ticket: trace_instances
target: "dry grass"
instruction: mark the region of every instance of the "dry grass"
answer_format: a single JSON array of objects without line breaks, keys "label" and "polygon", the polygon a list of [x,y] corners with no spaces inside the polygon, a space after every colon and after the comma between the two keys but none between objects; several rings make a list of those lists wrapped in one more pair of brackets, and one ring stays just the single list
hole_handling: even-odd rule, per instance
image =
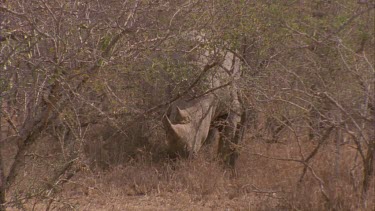
[{"label": "dry grass", "polygon": [[[228,169],[224,169],[218,162],[210,160],[201,154],[197,159],[173,161],[161,158],[157,161],[150,155],[141,153],[138,157],[121,165],[111,167],[105,170],[85,168],[61,187],[53,197],[35,197],[29,200],[20,201],[17,209],[33,210],[45,210],[48,203],[52,202],[50,210],[370,210],[375,204],[374,181],[367,196],[367,208],[363,208],[360,196],[360,183],[362,175],[362,170],[354,148],[349,144],[340,146],[339,152],[334,144],[325,144],[309,164],[316,174],[315,177],[309,170],[299,183],[303,167],[299,162],[277,159],[300,159],[300,150],[296,142],[291,140],[280,143],[269,144],[260,141],[248,140],[238,161],[235,173]],[[41,172],[47,173],[51,166],[45,165],[36,165],[30,160],[30,165],[25,170],[20,182],[8,196],[9,200],[35,192],[37,185],[30,186],[32,180],[35,185],[37,180],[42,184]],[[317,145],[312,142],[302,143],[302,152],[306,155]],[[330,198],[325,200],[322,190]],[[41,156],[44,152],[38,152]]]}]

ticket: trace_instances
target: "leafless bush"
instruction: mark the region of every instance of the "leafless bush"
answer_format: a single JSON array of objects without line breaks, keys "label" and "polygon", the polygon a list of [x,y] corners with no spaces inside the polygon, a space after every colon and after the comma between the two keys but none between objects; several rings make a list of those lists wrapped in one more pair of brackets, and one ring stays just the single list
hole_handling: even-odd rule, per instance
[{"label": "leafless bush", "polygon": [[[188,202],[205,202],[205,197],[219,198],[210,208],[237,207],[241,209],[272,210],[370,210],[375,206],[374,179],[375,140],[373,127],[375,110],[374,85],[374,2],[338,1],[220,1],[75,1],[39,0],[29,1],[14,0],[0,2],[0,210],[10,207],[29,209],[36,203],[35,209],[75,209],[83,201],[71,200],[71,196],[83,197],[102,190],[101,196],[120,194],[127,196],[156,196],[180,193],[186,194]],[[169,161],[163,153],[164,135],[160,121],[168,104],[184,95],[198,95],[208,90],[199,76],[202,72],[196,61],[197,56],[216,47],[223,46],[241,59],[242,76],[238,83],[244,107],[252,113],[244,143],[237,146],[242,151],[234,173],[222,167],[212,159],[200,154],[197,159]],[[205,34],[207,41],[205,45],[185,38],[192,32]],[[102,204],[110,198],[98,197]]]}]

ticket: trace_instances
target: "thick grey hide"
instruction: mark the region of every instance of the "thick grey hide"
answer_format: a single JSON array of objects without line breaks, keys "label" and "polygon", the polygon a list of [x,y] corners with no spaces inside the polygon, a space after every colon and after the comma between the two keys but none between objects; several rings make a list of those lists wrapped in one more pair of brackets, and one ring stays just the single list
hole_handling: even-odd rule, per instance
[{"label": "thick grey hide", "polygon": [[216,106],[215,97],[212,95],[207,95],[189,102],[181,101],[173,105],[169,110],[163,120],[167,136],[167,142],[170,153],[183,157],[187,157],[197,153],[207,138],[209,131],[211,122],[215,115]]}]

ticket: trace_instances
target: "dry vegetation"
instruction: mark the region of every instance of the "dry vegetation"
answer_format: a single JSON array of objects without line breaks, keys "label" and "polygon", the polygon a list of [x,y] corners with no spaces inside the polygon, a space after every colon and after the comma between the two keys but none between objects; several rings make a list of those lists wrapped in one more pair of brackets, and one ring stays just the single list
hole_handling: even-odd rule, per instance
[{"label": "dry vegetation", "polygon": [[[340,145],[338,150],[331,139],[309,164],[315,175],[310,171],[301,179],[303,164],[292,160],[298,158],[301,149],[304,153],[310,152],[317,144],[313,142],[303,143],[302,150],[293,138],[285,138],[282,143],[267,143],[258,139],[251,139],[248,135],[234,173],[231,169],[225,169],[217,162],[201,153],[196,159],[172,161],[162,157],[156,157],[146,151],[139,151],[136,157],[119,165],[108,167],[104,170],[98,167],[82,165],[73,178],[68,181],[56,181],[55,187],[49,190],[47,194],[41,194],[44,184],[55,167],[60,153],[51,153],[50,148],[47,152],[43,146],[47,145],[58,148],[55,143],[47,140],[35,149],[35,154],[41,157],[34,157],[30,155],[28,163],[32,163],[24,171],[12,193],[13,198],[8,198],[8,205],[15,210],[23,209],[28,210],[55,210],[230,210],[371,210],[375,203],[374,183],[369,188],[367,204],[368,209],[362,209],[361,194],[359,180],[363,169],[355,165],[357,153],[354,143],[350,142]],[[8,147],[3,154],[12,156]],[[328,196],[327,200],[324,195]]]},{"label": "dry vegetation", "polygon": [[[155,0],[94,0],[32,0],[13,0],[0,2],[0,210],[278,210],[372,210],[375,205],[375,90],[375,55],[374,0],[323,0],[275,1],[179,0],[175,1]],[[241,143],[233,146],[240,153],[235,168],[223,167],[221,159],[208,154],[205,147],[195,158],[170,160],[166,154],[165,133],[161,121],[171,103],[179,99],[203,95],[207,90],[202,65],[196,61],[201,54],[223,48],[234,53],[241,61],[242,78],[230,81],[237,84],[243,108],[249,113],[246,135]],[[224,60],[220,54],[207,54],[207,60],[213,63]],[[187,39],[193,33],[204,35],[205,42]]]}]

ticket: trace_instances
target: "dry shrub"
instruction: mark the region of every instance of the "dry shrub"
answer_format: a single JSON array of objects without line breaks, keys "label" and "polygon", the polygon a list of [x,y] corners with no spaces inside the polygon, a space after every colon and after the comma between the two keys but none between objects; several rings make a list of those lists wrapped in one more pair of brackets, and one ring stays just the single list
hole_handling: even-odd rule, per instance
[{"label": "dry shrub", "polygon": [[115,188],[120,188],[125,195],[140,195],[159,194],[163,192],[186,192],[193,195],[203,196],[218,193],[222,190],[224,182],[224,175],[221,166],[214,162],[210,162],[201,157],[196,159],[188,160],[171,161],[166,159],[157,163],[152,162],[150,158],[133,160],[121,166],[118,166],[103,174],[102,181],[107,184],[111,184]]},{"label": "dry shrub", "polygon": [[177,163],[174,178],[175,182],[185,189],[191,194],[202,196],[210,195],[215,193],[218,194],[224,190],[226,180],[225,173],[219,163],[214,161],[209,161],[204,158],[204,155],[192,160],[182,160]]},{"label": "dry shrub", "polygon": [[106,184],[110,184],[113,189],[120,189],[123,194],[128,195],[141,195],[152,194],[158,191],[160,184],[160,177],[162,176],[156,168],[146,164],[133,163],[135,164],[120,166],[113,169],[104,175],[103,180]]},{"label": "dry shrub", "polygon": [[85,138],[84,149],[85,155],[90,166],[102,169],[108,169],[114,166],[121,165],[130,161],[135,158],[144,156],[148,156],[153,153],[154,159],[158,159],[164,157],[164,152],[165,144],[163,139],[165,135],[157,123],[153,122],[154,120],[147,119],[138,122],[132,121],[119,120],[117,121],[122,122],[123,126],[120,130],[109,124],[100,124],[92,125]]},{"label": "dry shrub", "polygon": [[[95,178],[95,183],[88,185],[98,187],[104,193],[133,197],[146,196],[170,198],[181,194],[185,196],[181,200],[196,203],[211,204],[211,208],[227,208],[258,210],[369,210],[374,204],[374,193],[373,183],[368,194],[367,208],[362,207],[360,195],[360,183],[362,176],[362,170],[356,157],[356,151],[352,146],[346,145],[340,146],[338,155],[337,147],[332,140],[327,142],[308,164],[315,171],[315,176],[308,170],[302,179],[303,164],[292,160],[300,160],[300,150],[293,138],[282,143],[267,143],[259,141],[247,141],[237,163],[235,175],[216,161],[208,158],[203,152],[193,159],[171,161],[166,158],[155,161],[152,155],[145,150],[133,159],[119,166],[113,167],[104,172],[99,173],[100,176]],[[310,142],[301,142],[302,152],[306,156],[315,148],[316,143]]]},{"label": "dry shrub", "polygon": [[[174,208],[181,204],[188,207],[192,202],[197,208],[224,209],[228,208],[254,210],[370,210],[374,205],[374,182],[369,189],[367,208],[363,208],[360,198],[362,173],[361,164],[356,157],[356,151],[350,144],[340,145],[339,150],[332,140],[327,142],[309,163],[317,176],[308,171],[299,183],[304,165],[298,162],[278,159],[300,159],[298,143],[291,139],[283,142],[272,144],[254,140],[247,140],[237,163],[235,174],[207,156],[204,150],[194,159],[170,160],[162,155],[158,154],[158,160],[148,148],[138,149],[137,154],[121,165],[110,164],[106,169],[88,165],[87,171],[81,171],[67,183],[55,197],[53,207],[73,207],[80,210],[85,206],[100,205],[103,210],[113,209],[106,205],[117,200],[117,204],[123,200],[142,199],[149,198],[154,204],[150,205],[150,210],[154,207],[165,209],[165,201],[173,202],[170,208]],[[35,159],[29,161],[25,171],[25,176],[19,181],[25,184],[34,184],[33,180],[43,180],[44,176],[33,174],[36,172],[48,174],[49,167],[44,165],[45,170],[41,170],[44,163]],[[314,148],[317,143],[309,142],[301,142],[302,151],[306,157]],[[42,147],[35,146],[38,155],[48,155],[49,151],[44,152]],[[45,206],[49,200],[43,199],[38,201],[38,206]],[[328,201],[322,193],[322,187],[329,199]],[[127,208],[119,205],[118,211]],[[51,165],[57,165],[56,161],[51,160]],[[321,186],[316,176],[323,182]],[[28,187],[35,190],[35,186]]]},{"label": "dry shrub", "polygon": [[[272,144],[255,141],[246,143],[246,148],[241,155],[238,162],[236,184],[241,195],[252,192],[267,198],[258,207],[261,210],[277,210],[281,209],[292,210],[370,210],[375,206],[374,183],[373,182],[367,197],[367,204],[365,208],[361,202],[361,193],[360,182],[362,178],[362,173],[361,164],[357,158],[355,148],[351,145],[344,145],[336,146],[332,140],[323,146],[309,163],[315,174],[314,176],[309,169],[300,182],[304,166],[301,162],[291,161],[300,159],[299,149],[296,142],[290,140],[283,143],[276,143]],[[310,142],[302,143],[302,151],[306,157],[314,148],[316,144]],[[277,202],[275,205],[275,198]]]},{"label": "dry shrub", "polygon": [[[58,191],[61,188],[58,186],[54,186],[56,181],[55,179],[64,167],[67,162],[61,150],[60,144],[52,137],[48,134],[44,133],[44,137],[30,147],[30,152],[27,152],[24,160],[25,166],[22,170],[22,174],[18,175],[14,184],[9,189],[7,196],[7,202],[9,207],[15,207],[18,209],[26,209],[24,204],[32,203],[36,204],[43,203],[46,198],[46,190]],[[15,153],[14,146],[10,144],[3,147],[7,152],[7,156],[4,158],[7,164],[14,162]],[[10,173],[8,168],[6,174]]]}]

